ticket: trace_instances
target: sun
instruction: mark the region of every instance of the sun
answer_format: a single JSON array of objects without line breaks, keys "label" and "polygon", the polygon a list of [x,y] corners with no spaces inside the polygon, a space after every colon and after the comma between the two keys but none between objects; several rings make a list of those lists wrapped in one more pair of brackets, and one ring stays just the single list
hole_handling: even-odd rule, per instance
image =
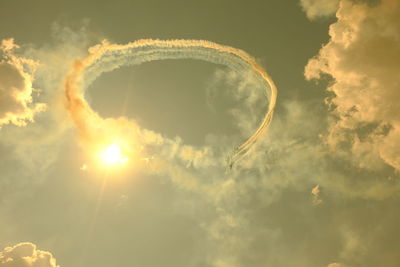
[{"label": "sun", "polygon": [[112,144],[104,149],[101,153],[101,157],[102,161],[108,165],[115,165],[119,163],[123,163],[127,161],[129,159],[122,154],[120,146],[116,145],[117,144]]}]

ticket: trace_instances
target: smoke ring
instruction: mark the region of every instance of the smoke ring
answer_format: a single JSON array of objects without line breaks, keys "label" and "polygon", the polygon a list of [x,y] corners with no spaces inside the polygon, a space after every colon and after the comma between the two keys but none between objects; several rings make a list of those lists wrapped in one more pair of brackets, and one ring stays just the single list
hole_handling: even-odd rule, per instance
[{"label": "smoke ring", "polygon": [[230,166],[249,152],[252,147],[256,144],[258,138],[267,130],[272,118],[276,103],[277,93],[277,89],[272,79],[266,72],[263,67],[258,64],[255,59],[242,50],[208,41],[202,40],[169,40],[143,39],[123,45],[117,44],[112,44],[106,41],[89,49],[89,55],[85,58],[81,60],[76,60],[72,69],[66,79],[65,85],[66,105],[70,113],[75,124],[80,131],[84,131],[88,127],[87,120],[90,116],[99,116],[91,108],[84,97],[84,90],[102,73],[111,71],[122,66],[126,66],[139,65],[143,63],[156,60],[175,59],[196,59],[226,66],[231,69],[238,72],[245,71],[252,71],[255,75],[264,85],[266,97],[269,105],[263,119],[254,133],[234,150],[229,161]]}]

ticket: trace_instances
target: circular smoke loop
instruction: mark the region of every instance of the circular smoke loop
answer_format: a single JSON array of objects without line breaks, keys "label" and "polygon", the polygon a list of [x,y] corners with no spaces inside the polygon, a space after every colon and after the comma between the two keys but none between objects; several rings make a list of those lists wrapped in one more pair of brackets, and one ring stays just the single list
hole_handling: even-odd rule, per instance
[{"label": "circular smoke loop", "polygon": [[89,55],[84,59],[75,61],[72,69],[66,79],[65,87],[65,91],[67,103],[67,108],[71,115],[74,122],[82,136],[87,138],[87,134],[90,130],[89,128],[96,124],[91,122],[96,121],[100,123],[105,120],[92,110],[90,106],[84,98],[84,90],[100,75],[105,72],[109,72],[122,66],[128,66],[139,65],[145,62],[169,59],[196,59],[226,66],[230,69],[238,73],[251,72],[257,80],[261,82],[265,91],[266,98],[269,104],[265,114],[259,126],[251,136],[241,144],[236,147],[229,158],[228,163],[230,167],[249,152],[251,148],[255,145],[260,136],[267,130],[271,121],[276,102],[277,94],[277,89],[274,83],[263,67],[258,64],[255,59],[242,50],[203,40],[161,40],[145,39],[129,43],[124,45],[112,44],[106,41],[89,49]]}]

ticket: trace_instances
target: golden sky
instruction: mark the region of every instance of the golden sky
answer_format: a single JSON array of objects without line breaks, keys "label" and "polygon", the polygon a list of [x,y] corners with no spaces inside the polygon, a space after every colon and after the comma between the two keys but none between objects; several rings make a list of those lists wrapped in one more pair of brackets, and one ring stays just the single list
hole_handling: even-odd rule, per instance
[{"label": "golden sky", "polygon": [[216,0],[192,1],[130,0],[100,1],[0,0],[0,267],[107,267],[111,266],[174,267],[398,267],[400,262],[399,248],[400,158],[400,0],[260,0],[240,1]]}]

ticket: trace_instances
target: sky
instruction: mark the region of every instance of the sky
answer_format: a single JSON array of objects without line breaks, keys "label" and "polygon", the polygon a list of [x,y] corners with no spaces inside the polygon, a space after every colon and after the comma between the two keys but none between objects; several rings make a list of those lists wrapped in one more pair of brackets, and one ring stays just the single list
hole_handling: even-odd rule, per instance
[{"label": "sky", "polygon": [[[167,267],[395,267],[399,265],[400,143],[400,80],[400,2],[396,0],[286,0],[244,1],[212,0],[194,1],[129,0],[99,1],[0,0],[0,267],[106,267],[110,266]],[[274,83],[278,91],[275,103]]]}]

